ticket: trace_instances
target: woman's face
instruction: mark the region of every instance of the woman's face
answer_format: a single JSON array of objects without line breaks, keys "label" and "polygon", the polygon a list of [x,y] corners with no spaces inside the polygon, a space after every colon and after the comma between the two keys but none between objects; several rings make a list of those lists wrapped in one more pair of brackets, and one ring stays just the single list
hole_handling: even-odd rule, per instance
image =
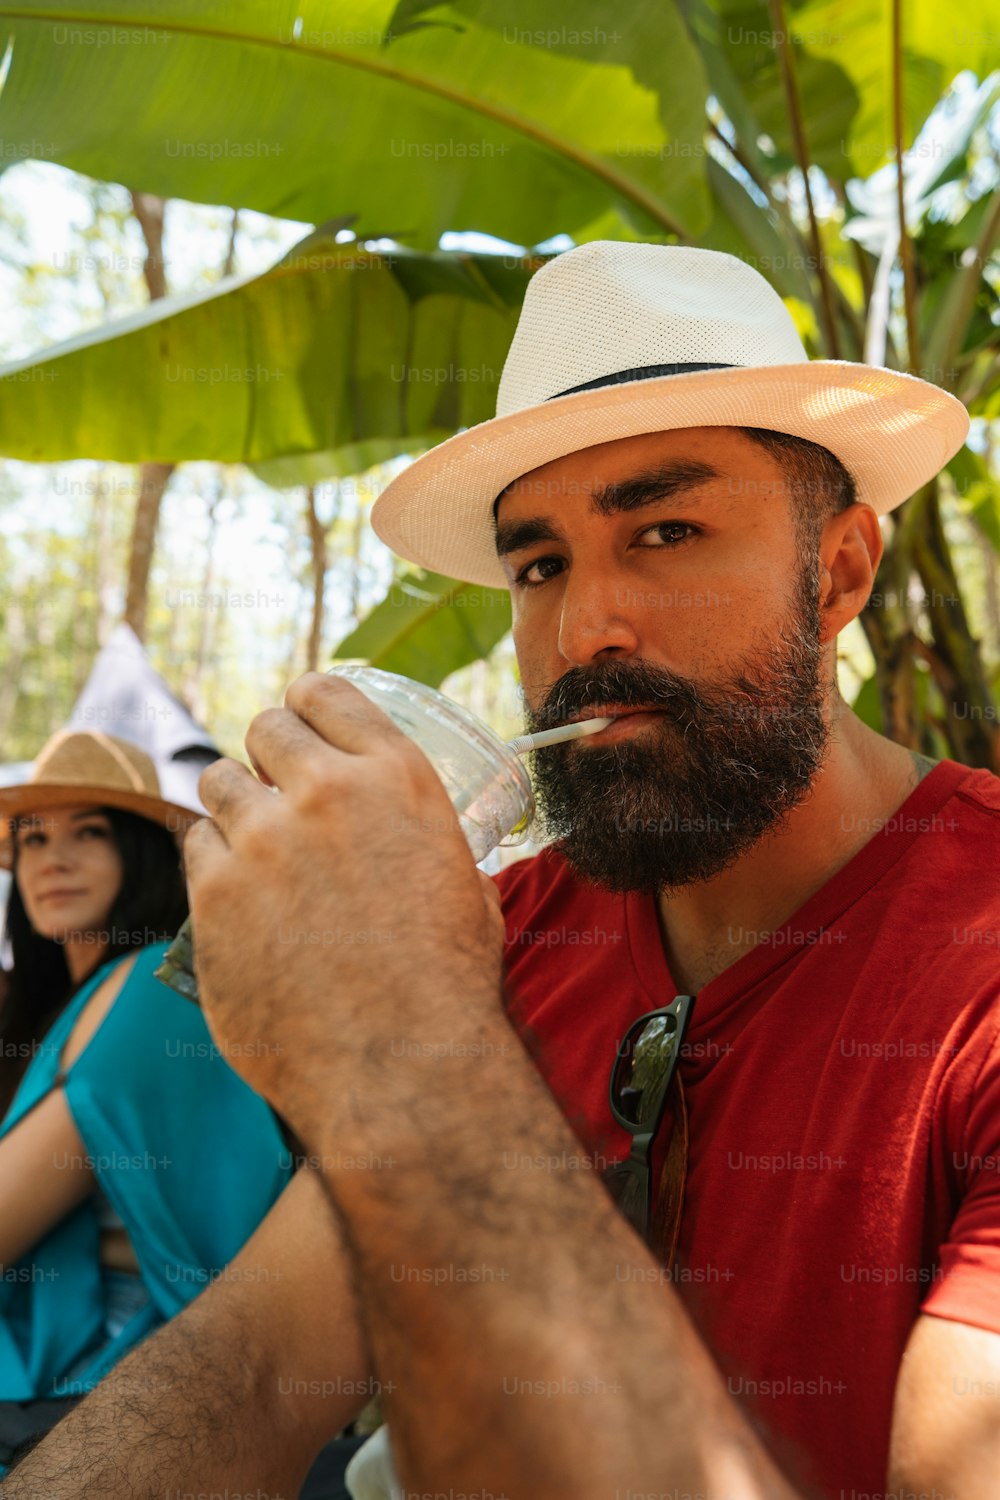
[{"label": "woman's face", "polygon": [[109,818],[96,807],[84,805],[43,809],[19,817],[16,835],[17,854],[15,876],[29,921],[39,936],[70,943],[105,928],[123,879],[123,863],[116,844]]}]

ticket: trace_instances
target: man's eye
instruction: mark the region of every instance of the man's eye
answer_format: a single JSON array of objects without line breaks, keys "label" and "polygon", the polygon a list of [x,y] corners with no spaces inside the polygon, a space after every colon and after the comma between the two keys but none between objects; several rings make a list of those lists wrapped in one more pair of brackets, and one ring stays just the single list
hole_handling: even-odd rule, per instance
[{"label": "man's eye", "polygon": [[[556,576],[563,568],[563,559],[556,555],[547,555],[536,559],[524,567],[515,577],[515,586],[528,589],[538,587],[550,578]],[[541,576],[530,576],[536,574]]]},{"label": "man's eye", "polygon": [[693,535],[698,535],[698,528],[686,523],[671,521],[657,523],[639,534],[638,541],[640,546],[651,546],[676,545],[688,538],[685,537],[669,537],[667,533],[687,532]]},{"label": "man's eye", "polygon": [[45,835],[39,831],[21,833],[19,837],[19,842],[22,847],[38,847],[45,843]]},{"label": "man's eye", "polygon": [[79,828],[78,832],[81,837],[99,838],[103,838],[107,836],[109,831],[105,826],[96,824],[92,825],[83,825]]}]

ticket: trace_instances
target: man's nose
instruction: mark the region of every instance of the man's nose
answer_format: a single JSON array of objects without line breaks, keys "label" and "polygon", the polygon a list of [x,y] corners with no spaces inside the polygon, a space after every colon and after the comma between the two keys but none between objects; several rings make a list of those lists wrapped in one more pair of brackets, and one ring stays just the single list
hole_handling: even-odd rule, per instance
[{"label": "man's nose", "polygon": [[628,589],[610,578],[607,570],[586,574],[577,570],[568,579],[563,593],[558,644],[561,655],[570,665],[585,665],[609,655],[627,656],[636,652],[639,642],[635,621],[635,608]]}]

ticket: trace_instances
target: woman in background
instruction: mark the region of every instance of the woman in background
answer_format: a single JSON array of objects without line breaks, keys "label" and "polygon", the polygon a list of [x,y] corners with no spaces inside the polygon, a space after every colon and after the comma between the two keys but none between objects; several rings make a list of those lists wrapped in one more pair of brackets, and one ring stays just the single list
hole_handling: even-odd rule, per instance
[{"label": "woman in background", "polygon": [[156,980],[153,973],[188,909],[176,839],[199,814],[161,799],[154,765],[140,749],[104,733],[75,732],[56,735],[42,751],[28,784],[0,789],[0,816],[10,827],[4,858],[14,872],[5,925],[14,960],[0,1011],[0,1475],[15,1446],[46,1428],[143,1337],[180,1310],[228,1263],[254,1230],[289,1179],[290,1163],[278,1126],[268,1107],[233,1072],[213,1044],[200,1010]]}]

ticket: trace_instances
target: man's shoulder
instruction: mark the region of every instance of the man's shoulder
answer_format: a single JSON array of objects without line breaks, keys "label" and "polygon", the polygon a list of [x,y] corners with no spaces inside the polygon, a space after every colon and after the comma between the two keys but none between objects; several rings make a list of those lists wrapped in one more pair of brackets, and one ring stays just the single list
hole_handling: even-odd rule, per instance
[{"label": "man's shoulder", "polygon": [[916,846],[923,853],[927,835],[933,835],[933,844],[945,861],[954,864],[967,864],[969,860],[988,857],[1000,841],[1000,778],[988,769],[967,766],[949,759],[927,762],[928,769],[909,796],[893,814],[876,825],[906,835],[917,835]]},{"label": "man's shoulder", "polygon": [[[907,810],[919,811],[923,816],[913,820],[913,826],[925,837],[918,840],[921,850],[929,840],[941,854],[941,865],[953,870],[963,887],[981,880],[984,864],[991,864],[1000,852],[1000,778],[987,769],[968,767],[946,759],[938,763],[914,796],[896,815],[899,821]],[[931,790],[926,802],[916,803],[925,786]],[[982,892],[992,894],[992,888],[987,884]]]},{"label": "man's shoulder", "polygon": [[514,914],[521,915],[548,905],[562,905],[568,901],[589,906],[602,905],[615,899],[611,893],[583,879],[576,873],[557,846],[546,846],[537,853],[507,866],[493,877],[500,891],[503,909],[509,921]]},{"label": "man's shoulder", "polygon": [[953,794],[961,798],[987,815],[992,821],[994,828],[1000,831],[1000,777],[988,769],[976,768],[960,768],[968,773],[956,784]]},{"label": "man's shoulder", "polygon": [[514,861],[492,877],[500,892],[504,907],[561,884],[565,884],[573,879],[569,865],[555,846],[546,846],[534,854]]}]

